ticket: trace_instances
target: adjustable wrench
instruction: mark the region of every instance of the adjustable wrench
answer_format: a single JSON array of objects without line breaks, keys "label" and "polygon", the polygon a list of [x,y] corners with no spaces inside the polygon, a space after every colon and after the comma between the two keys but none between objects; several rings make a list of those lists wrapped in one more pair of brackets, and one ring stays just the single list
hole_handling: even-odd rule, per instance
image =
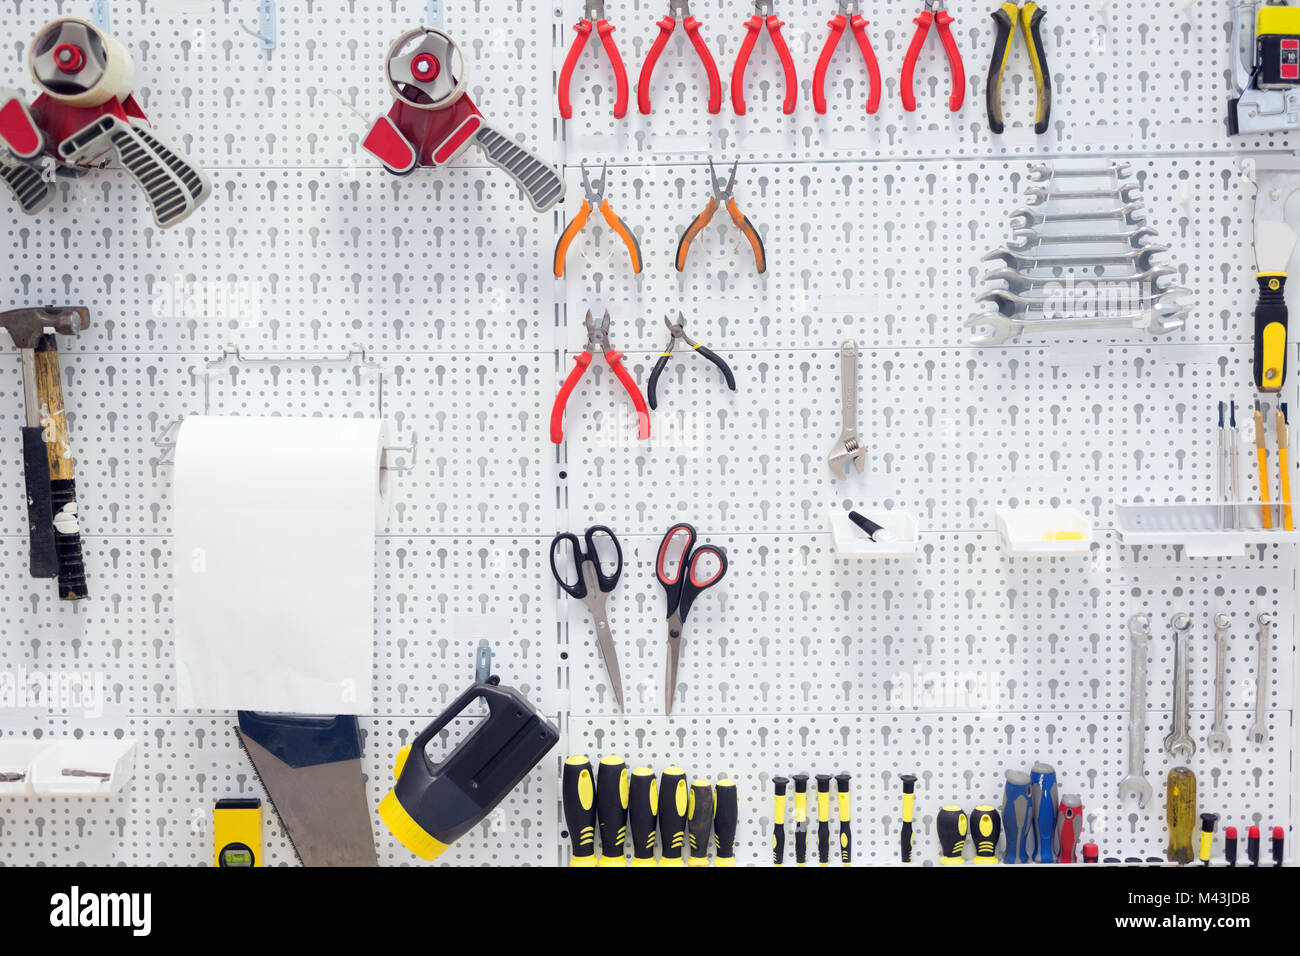
[{"label": "adjustable wrench", "polygon": [[1169,622],[1175,633],[1175,647],[1173,711],[1173,731],[1164,739],[1164,749],[1172,756],[1177,757],[1180,752],[1186,755],[1183,759],[1189,759],[1195,754],[1196,746],[1188,731],[1190,716],[1189,633],[1192,618],[1185,613],[1175,613]]},{"label": "adjustable wrench", "polygon": [[1256,680],[1256,706],[1254,723],[1248,734],[1249,740],[1257,745],[1262,745],[1268,741],[1269,735],[1266,717],[1266,674],[1270,660],[1270,634],[1273,623],[1273,615],[1265,612],[1258,615],[1259,637],[1259,645]]},{"label": "adjustable wrench", "polygon": [[1211,730],[1206,739],[1207,750],[1214,752],[1225,752],[1230,750],[1230,739],[1226,729],[1225,711],[1227,642],[1230,630],[1230,618],[1225,613],[1217,613],[1214,618],[1216,649],[1215,692],[1215,709],[1214,720]]},{"label": "adjustable wrench", "polygon": [[1121,780],[1119,788],[1120,798],[1123,803],[1129,796],[1137,796],[1140,809],[1144,808],[1152,797],[1152,786],[1146,778],[1144,767],[1146,710],[1146,672],[1150,623],[1148,615],[1138,614],[1130,618],[1129,625],[1132,647],[1130,685],[1130,709],[1128,723],[1128,772]]},{"label": "adjustable wrench", "polygon": [[860,474],[865,470],[866,448],[861,443],[858,436],[857,385],[858,369],[858,346],[854,340],[845,340],[841,346],[842,420],[842,435],[827,454],[827,463],[833,475],[842,479],[848,478],[848,466],[850,462],[855,463]]}]

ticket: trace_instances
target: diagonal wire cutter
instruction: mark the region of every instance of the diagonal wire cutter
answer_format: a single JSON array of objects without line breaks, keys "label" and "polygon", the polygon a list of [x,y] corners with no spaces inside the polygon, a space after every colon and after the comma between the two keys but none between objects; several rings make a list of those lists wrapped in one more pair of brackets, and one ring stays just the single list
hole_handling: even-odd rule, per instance
[{"label": "diagonal wire cutter", "polygon": [[681,237],[675,258],[676,270],[683,273],[690,247],[694,240],[709,223],[720,206],[725,206],[732,221],[750,243],[755,259],[757,271],[760,275],[766,271],[765,249],[761,238],[751,222],[740,209],[733,196],[738,167],[738,161],[733,165],[727,185],[723,187],[710,158],[709,166],[712,188],[712,193],[705,208],[691,223]]},{"label": "diagonal wire cutter", "polygon": [[625,67],[613,38],[614,28],[605,18],[605,0],[584,0],[583,16],[574,27],[576,35],[563,63],[559,79],[558,96],[561,117],[571,120],[573,113],[570,97],[570,84],[575,67],[593,30],[597,33],[609,60],[615,77],[616,90],[613,114],[616,119],[626,116],[628,104],[628,80]]},{"label": "diagonal wire cutter", "polygon": [[675,324],[667,315],[664,320],[671,334],[670,341],[653,368],[649,379],[647,391],[650,409],[657,409],[657,383],[668,362],[678,339],[693,350],[698,352],[717,367],[723,376],[729,389],[735,392],[736,383],[731,369],[726,362],[710,349],[687,336],[684,331],[684,316],[679,311],[679,318]]},{"label": "diagonal wire cutter", "polygon": [[606,310],[600,325],[595,322],[589,309],[585,317],[588,339],[584,351],[574,358],[575,365],[566,378],[556,398],[552,411],[550,425],[550,438],[553,443],[560,444],[563,440],[563,419],[567,401],[593,360],[595,353],[601,352],[613,372],[629,395],[638,416],[638,439],[648,439],[650,435],[650,424],[649,413],[644,399],[635,381],[622,363],[623,354],[613,349],[609,339],[610,315]]},{"label": "diagonal wire cutter", "polygon": [[936,27],[947,57],[952,79],[952,90],[949,102],[950,112],[956,112],[961,109],[965,94],[965,75],[963,62],[951,29],[954,19],[946,10],[945,0],[925,0],[924,10],[913,20],[917,27],[905,56],[900,79],[901,96],[904,109],[909,112],[916,111],[916,100],[913,85],[913,77],[919,55],[933,23]]},{"label": "diagonal wire cutter", "polygon": [[1041,24],[1046,12],[1036,3],[1028,2],[1019,6],[1011,2],[1003,2],[991,15],[995,24],[996,36],[987,80],[986,101],[989,126],[992,133],[1001,134],[1005,128],[1002,106],[1003,77],[1014,41],[1018,21],[1022,28],[1032,65],[1037,93],[1034,130],[1036,134],[1044,134],[1048,127],[1052,102],[1051,80],[1045,52],[1041,41]]},{"label": "diagonal wire cutter", "polygon": [[605,195],[607,175],[607,165],[602,167],[601,177],[593,184],[583,164],[581,168],[585,197],[578,212],[566,227],[557,244],[554,257],[554,274],[558,279],[564,275],[565,262],[570,245],[586,225],[593,210],[597,208],[608,225],[627,247],[635,274],[640,274],[644,265],[638,241],[624,222],[613,210]]}]

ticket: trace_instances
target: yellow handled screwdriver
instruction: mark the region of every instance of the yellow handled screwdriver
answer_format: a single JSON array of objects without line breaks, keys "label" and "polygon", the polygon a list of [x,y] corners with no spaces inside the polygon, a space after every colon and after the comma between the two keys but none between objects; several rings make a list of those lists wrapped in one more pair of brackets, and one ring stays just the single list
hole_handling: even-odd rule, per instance
[{"label": "yellow handled screwdriver", "polygon": [[1255,431],[1257,457],[1259,473],[1260,499],[1262,503],[1261,508],[1261,519],[1262,527],[1266,529],[1272,529],[1271,499],[1267,463],[1267,453],[1263,414],[1258,400],[1256,400],[1253,418]]},{"label": "yellow handled screwdriver", "polygon": [[851,801],[849,785],[851,777],[847,772],[836,775],[840,850],[842,866],[851,866],[851,840],[850,819]]},{"label": "yellow handled screwdriver", "polygon": [[627,829],[629,798],[629,775],[623,758],[616,756],[605,756],[601,761],[597,774],[596,806],[601,845],[601,853],[598,865],[602,867],[626,867],[625,846]]},{"label": "yellow handled screwdriver", "polygon": [[690,847],[688,865],[692,867],[707,867],[709,863],[709,843],[712,829],[714,810],[713,790],[709,781],[701,778],[692,782],[688,798],[689,841]]},{"label": "yellow handled screwdriver", "polygon": [[901,844],[901,862],[906,865],[910,864],[914,842],[913,831],[914,795],[914,789],[917,777],[911,774],[900,774],[903,785],[903,798]]},{"label": "yellow handled screwdriver", "polygon": [[589,759],[585,756],[571,756],[566,760],[562,778],[562,799],[565,819],[572,846],[571,867],[592,867],[597,865],[595,853],[595,835],[597,819],[595,800],[595,784]]},{"label": "yellow handled screwdriver", "polygon": [[715,855],[714,865],[718,867],[735,867],[734,847],[738,820],[738,793],[736,783],[728,778],[718,782],[715,788],[714,809],[714,833]]},{"label": "yellow handled screwdriver", "polygon": [[1283,508],[1283,528],[1287,531],[1294,531],[1289,470],[1287,403],[1280,403],[1275,415],[1275,429],[1277,434],[1280,478],[1279,493]]},{"label": "yellow handled screwdriver", "polygon": [[631,867],[656,867],[656,821],[658,809],[658,791],[654,771],[649,767],[639,767],[631,774],[629,789],[629,829],[633,852]]},{"label": "yellow handled screwdriver", "polygon": [[1199,855],[1202,865],[1208,867],[1210,863],[1214,831],[1219,815],[1214,813],[1206,812],[1201,814],[1201,829]]},{"label": "yellow handled screwdriver", "polygon": [[662,845],[660,867],[684,867],[683,852],[685,846],[688,803],[688,791],[684,769],[670,765],[661,776],[659,790],[659,828]]},{"label": "yellow handled screwdriver", "polygon": [[829,865],[830,849],[830,830],[829,826],[830,798],[830,784],[832,777],[828,774],[816,774],[817,788],[818,848],[819,866],[825,866]]},{"label": "yellow handled screwdriver", "polygon": [[936,819],[936,830],[941,850],[941,865],[964,865],[964,854],[965,842],[968,831],[968,819],[966,813],[958,806],[948,805],[942,807]]},{"label": "yellow handled screwdriver", "polygon": [[780,868],[784,863],[785,841],[786,796],[789,779],[782,776],[773,778],[774,790],[773,841],[773,865]]},{"label": "yellow handled screwdriver", "polygon": [[1166,813],[1169,838],[1166,854],[1168,860],[1182,865],[1193,862],[1192,836],[1196,822],[1197,787],[1195,774],[1188,767],[1175,767],[1169,771],[1166,783]]},{"label": "yellow handled screwdriver", "polygon": [[796,866],[805,866],[807,843],[807,791],[808,775],[800,773],[792,776],[795,783],[795,846]]}]

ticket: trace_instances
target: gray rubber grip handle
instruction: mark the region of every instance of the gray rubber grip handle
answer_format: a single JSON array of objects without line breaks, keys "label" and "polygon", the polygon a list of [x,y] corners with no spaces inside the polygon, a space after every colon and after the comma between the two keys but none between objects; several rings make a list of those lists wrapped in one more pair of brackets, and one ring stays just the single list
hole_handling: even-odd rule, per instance
[{"label": "gray rubber grip handle", "polygon": [[523,190],[533,208],[538,212],[544,212],[550,209],[565,196],[565,182],[556,169],[498,129],[485,122],[481,126],[475,136],[477,143],[483,150],[490,162],[509,174]]},{"label": "gray rubber grip handle", "polygon": [[30,575],[34,578],[55,578],[58,573],[58,561],[55,543],[51,485],[48,456],[42,427],[23,427],[21,431],[28,517],[30,550],[29,559]]}]

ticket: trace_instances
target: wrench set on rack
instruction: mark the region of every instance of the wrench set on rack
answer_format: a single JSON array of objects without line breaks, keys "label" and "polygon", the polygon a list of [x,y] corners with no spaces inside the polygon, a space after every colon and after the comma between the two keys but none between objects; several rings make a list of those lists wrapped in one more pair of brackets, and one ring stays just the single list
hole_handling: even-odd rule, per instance
[{"label": "wrench set on rack", "polygon": [[980,310],[967,320],[972,345],[993,347],[1013,342],[1026,333],[1071,335],[1082,331],[1132,329],[1159,336],[1183,329],[1191,306],[1185,299],[1191,290],[1159,283],[1178,271],[1156,259],[1170,248],[1153,242],[1157,232],[1145,223],[1140,187],[1129,180],[1131,163],[1116,161],[1106,166],[1066,168],[1043,163],[1031,164],[1024,205],[1012,211],[1012,240],[986,254],[983,261],[999,265],[984,276],[984,281],[997,283],[977,297]]}]

